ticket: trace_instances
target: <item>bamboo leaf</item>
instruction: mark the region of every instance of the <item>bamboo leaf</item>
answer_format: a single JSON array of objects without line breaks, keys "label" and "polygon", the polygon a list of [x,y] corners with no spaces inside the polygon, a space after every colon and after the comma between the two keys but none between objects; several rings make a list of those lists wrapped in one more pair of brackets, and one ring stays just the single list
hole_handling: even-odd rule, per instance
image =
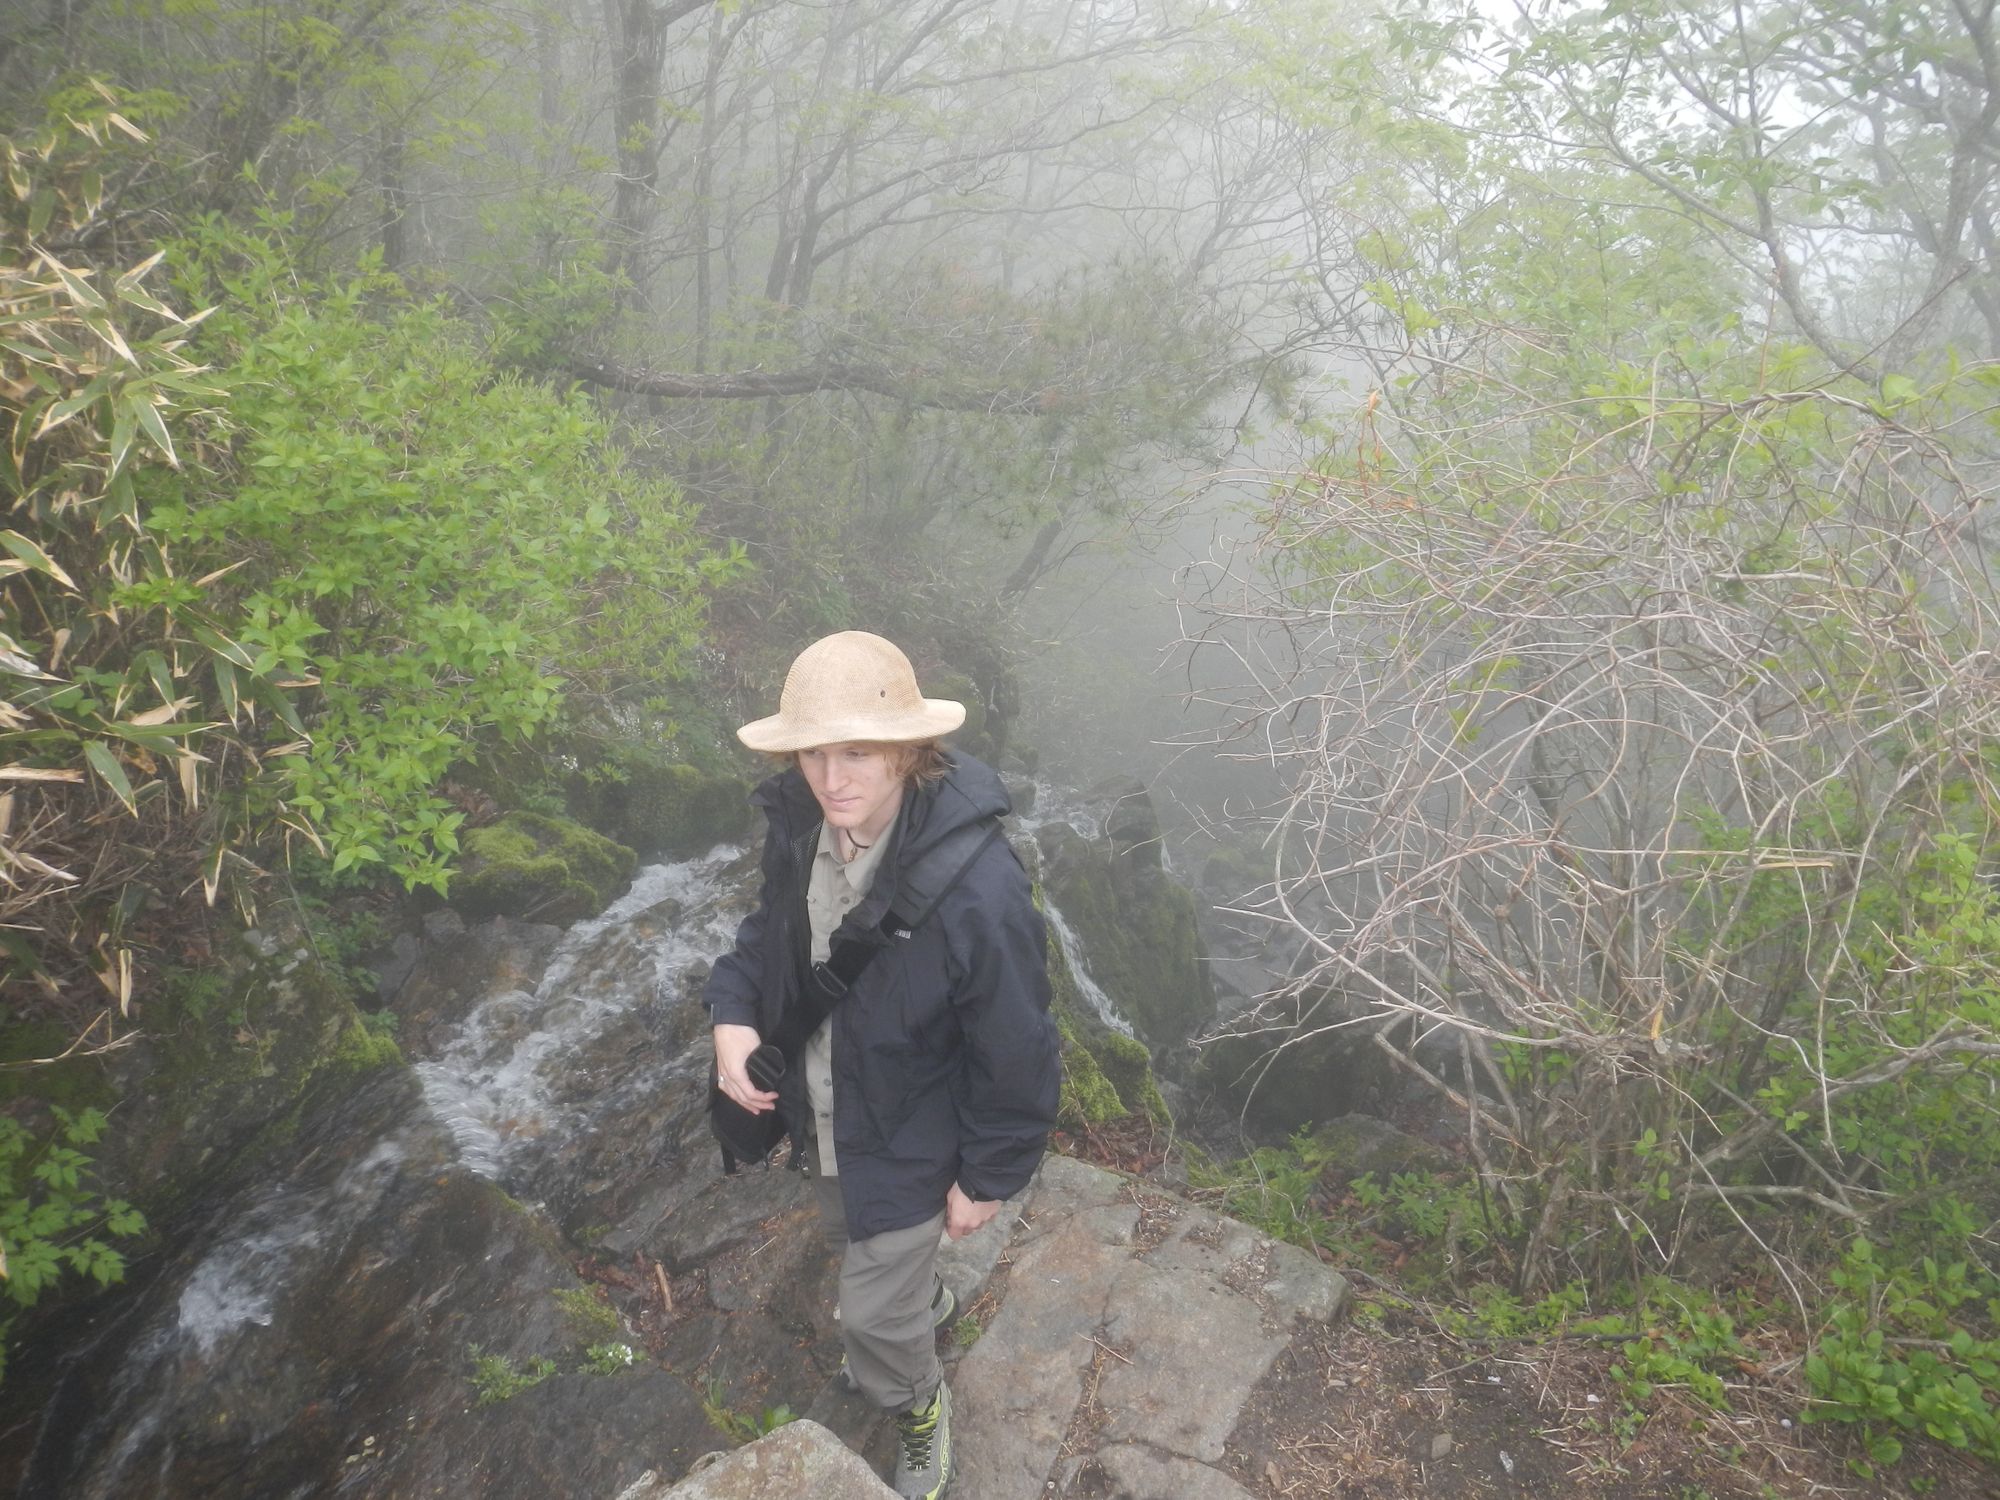
[{"label": "bamboo leaf", "polygon": [[20,765],[0,766],[0,780],[15,781],[81,783],[86,780],[85,773],[71,768],[45,768]]},{"label": "bamboo leaf", "polygon": [[137,811],[135,794],[123,768],[109,749],[99,741],[87,741],[84,746],[85,754],[91,765],[128,810],[136,816]]},{"label": "bamboo leaf", "polygon": [[77,305],[90,311],[103,312],[108,311],[108,306],[101,295],[82,276],[44,255],[44,260],[57,277]]},{"label": "bamboo leaf", "polygon": [[148,727],[160,725],[170,722],[182,711],[196,701],[191,697],[180,697],[157,708],[130,717],[125,722],[135,726]]},{"label": "bamboo leaf", "polygon": [[143,394],[136,394],[130,402],[141,425],[166,457],[172,467],[179,468],[178,458],[165,425],[155,404]]},{"label": "bamboo leaf", "polygon": [[0,545],[29,566],[47,574],[74,591],[78,591],[74,581],[48,554],[38,543],[16,531],[0,531]]}]

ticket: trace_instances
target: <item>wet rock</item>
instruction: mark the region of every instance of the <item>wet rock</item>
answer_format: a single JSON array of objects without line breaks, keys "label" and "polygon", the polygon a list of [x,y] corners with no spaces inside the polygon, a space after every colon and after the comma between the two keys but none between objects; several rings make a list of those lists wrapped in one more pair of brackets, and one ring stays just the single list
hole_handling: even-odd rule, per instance
[{"label": "wet rock", "polygon": [[653,1476],[621,1493],[616,1500],[756,1500],[881,1500],[894,1494],[867,1465],[828,1430],[809,1420],[799,1420],[707,1464],[678,1484],[670,1486]]},{"label": "wet rock", "polygon": [[599,913],[632,877],[638,861],[634,851],[568,819],[518,811],[465,835],[465,862],[451,889],[451,904],[470,921],[496,916],[561,924]]},{"label": "wet rock", "polygon": [[1162,864],[1161,830],[1157,814],[1145,784],[1135,777],[1120,776],[1101,784],[1093,791],[1108,804],[1103,820],[1104,832],[1114,858],[1131,864],[1158,867]]},{"label": "wet rock", "polygon": [[[1196,1072],[1198,1083],[1219,1097],[1256,1143],[1281,1144],[1302,1127],[1352,1114],[1369,1098],[1384,1065],[1360,1026],[1345,1026],[1302,1036],[1297,1012],[1247,1023],[1244,1032],[1223,1035],[1202,1045]],[[1337,1011],[1318,1016],[1307,1014],[1301,1026],[1305,1032],[1338,1018]]]},{"label": "wet rock", "polygon": [[275,915],[270,925],[247,934],[230,964],[160,989],[147,998],[134,1045],[113,1057],[113,1087],[122,1102],[100,1155],[100,1168],[114,1195],[132,1199],[153,1219],[180,1211],[200,1188],[231,1187],[252,1165],[262,1145],[290,1136],[318,1085],[344,1087],[352,1077],[396,1058],[395,1045],[370,1033],[349,996],[346,979],[321,965],[301,927]]},{"label": "wet rock", "polygon": [[[24,1493],[199,1500],[218,1494],[318,1493],[332,1475],[349,1495],[468,1494],[525,1498],[617,1488],[648,1467],[683,1465],[712,1443],[698,1396],[665,1373],[578,1374],[583,1352],[555,1293],[579,1285],[546,1223],[461,1167],[409,1076],[397,1069],[312,1116],[272,1178],[221,1203],[127,1300],[115,1330],[70,1366],[22,1485]],[[500,1404],[481,1405],[471,1379],[480,1353],[520,1373],[548,1360],[554,1374]]]},{"label": "wet rock", "polygon": [[395,935],[388,947],[373,956],[368,965],[376,977],[377,1000],[385,1006],[391,1002],[414,970],[422,954],[422,941],[412,932],[400,932]]},{"label": "wet rock", "polygon": [[392,1007],[403,1020],[399,1035],[407,1051],[418,1057],[434,1055],[455,1032],[472,1008],[497,993],[531,994],[542,978],[563,929],[550,924],[518,922],[505,918],[469,925],[454,911],[440,911],[427,916],[420,956],[405,981],[392,998]]},{"label": "wet rock", "polygon": [[1176,1047],[1214,1018],[1214,993],[1200,955],[1193,896],[1159,867],[1157,837],[1143,837],[1134,814],[1124,823],[1126,841],[1085,839],[1066,824],[1048,824],[1038,832],[1046,888],[1075,931],[1094,979],[1118,1009],[1153,1049]]}]

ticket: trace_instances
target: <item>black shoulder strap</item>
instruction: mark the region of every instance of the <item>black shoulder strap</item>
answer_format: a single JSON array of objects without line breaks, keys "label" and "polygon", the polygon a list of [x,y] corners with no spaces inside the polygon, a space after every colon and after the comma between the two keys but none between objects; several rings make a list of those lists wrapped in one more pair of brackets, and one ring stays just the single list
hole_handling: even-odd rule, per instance
[{"label": "black shoulder strap", "polygon": [[784,1045],[795,1035],[800,1045],[816,1031],[878,953],[896,938],[906,938],[931,916],[985,850],[1003,831],[998,817],[988,817],[954,830],[903,872],[894,901],[879,924],[877,936],[847,938],[836,944],[826,961],[810,967],[793,1023],[782,1028],[780,1044],[790,1056],[796,1047]]}]

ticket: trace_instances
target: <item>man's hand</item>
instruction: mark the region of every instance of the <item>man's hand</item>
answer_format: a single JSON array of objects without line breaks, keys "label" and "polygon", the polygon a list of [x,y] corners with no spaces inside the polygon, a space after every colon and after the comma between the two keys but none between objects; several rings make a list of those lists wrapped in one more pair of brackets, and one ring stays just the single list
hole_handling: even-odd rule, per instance
[{"label": "man's hand", "polygon": [[1001,1200],[973,1200],[954,1183],[948,1191],[945,1230],[950,1239],[958,1240],[978,1229],[994,1216],[1002,1206]]},{"label": "man's hand", "polygon": [[762,1041],[755,1027],[735,1024],[716,1024],[712,1030],[720,1089],[726,1096],[752,1114],[767,1112],[775,1107],[779,1096],[775,1093],[759,1090],[751,1081],[745,1069],[745,1062]]}]

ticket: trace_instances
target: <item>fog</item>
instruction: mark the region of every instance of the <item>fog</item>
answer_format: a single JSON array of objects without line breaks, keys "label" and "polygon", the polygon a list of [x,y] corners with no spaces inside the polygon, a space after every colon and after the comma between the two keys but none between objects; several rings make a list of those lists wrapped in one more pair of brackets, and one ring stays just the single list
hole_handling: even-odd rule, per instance
[{"label": "fog", "polygon": [[[1259,916],[1288,960],[1268,998],[1302,1010],[1337,996],[1400,1065],[1532,1160],[1502,1196],[1698,1100],[1703,1168],[1780,1150],[1834,1181],[1833,1100],[1984,1039],[1991,1020],[1917,1034],[1992,978],[1965,937],[1995,858],[1996,608],[1988,518],[2000,432],[2000,42],[1990,10],[1813,0],[1608,6],[1168,0],[315,0],[314,5],[15,1],[0,8],[10,230],[77,328],[11,342],[15,480],[115,585],[74,629],[17,607],[1,646],[49,701],[47,660],[109,648],[123,611],[229,596],[255,649],[192,635],[117,677],[90,763],[22,773],[141,809],[127,770],[179,766],[191,815],[206,762],[167,733],[187,666],[234,730],[240,671],[309,690],[340,644],[388,657],[368,691],[418,675],[443,697],[490,688],[535,654],[581,739],[611,726],[726,747],[731,716],[768,699],[799,643],[843,627],[878,629],[1011,720],[1011,744],[1068,789],[1133,774],[1153,787],[1176,873],[1197,878],[1218,848],[1258,854],[1220,898]],[[369,696],[299,801],[351,817],[331,855],[436,885],[448,865],[445,772],[552,726],[545,682],[466,706],[369,762],[398,721]],[[456,455],[530,420],[546,452],[608,419],[615,443],[547,478],[458,477],[422,444],[419,399],[362,375],[372,346],[416,316],[465,418],[444,443]],[[301,371],[350,399],[282,441],[229,424]],[[399,606],[460,606],[491,574],[548,587],[509,618],[411,629]],[[360,576],[376,542],[414,535],[455,553],[451,587]],[[73,568],[10,530],[9,585],[82,595]],[[104,323],[103,287],[151,323],[142,391],[105,394],[135,354]],[[120,532],[145,505],[176,527],[138,585]],[[1765,1085],[1821,1126],[1817,1144],[1744,1106]],[[227,544],[245,554],[186,581],[171,557]],[[407,500],[434,462],[456,510]],[[147,292],[218,309],[205,333]],[[472,514],[526,540],[442,529]],[[180,883],[215,892],[220,853]],[[23,461],[50,432],[78,451]],[[1452,1049],[1448,1080],[1412,1037]],[[289,734],[242,753],[300,756]]]}]

